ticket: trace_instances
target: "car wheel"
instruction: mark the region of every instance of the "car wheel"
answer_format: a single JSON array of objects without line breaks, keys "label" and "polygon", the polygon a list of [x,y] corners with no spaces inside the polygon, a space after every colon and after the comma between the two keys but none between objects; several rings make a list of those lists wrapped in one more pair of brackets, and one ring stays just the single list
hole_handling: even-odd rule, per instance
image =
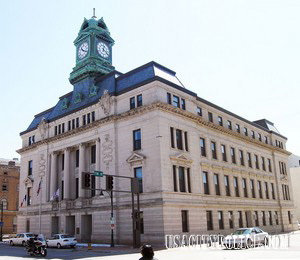
[{"label": "car wheel", "polygon": [[62,247],[60,243],[58,243],[57,246],[58,249],[62,249],[60,248]]},{"label": "car wheel", "polygon": [[72,245],[69,247],[74,248],[75,248],[75,245]]},{"label": "car wheel", "polygon": [[252,248],[253,246],[253,241],[250,239],[247,240],[246,248]]},{"label": "car wheel", "polygon": [[26,246],[26,242],[24,241],[22,241],[22,246],[25,247]]},{"label": "car wheel", "polygon": [[46,246],[48,249],[49,246],[47,242],[46,241]]},{"label": "car wheel", "polygon": [[10,246],[14,246],[14,244],[12,240],[10,242]]}]

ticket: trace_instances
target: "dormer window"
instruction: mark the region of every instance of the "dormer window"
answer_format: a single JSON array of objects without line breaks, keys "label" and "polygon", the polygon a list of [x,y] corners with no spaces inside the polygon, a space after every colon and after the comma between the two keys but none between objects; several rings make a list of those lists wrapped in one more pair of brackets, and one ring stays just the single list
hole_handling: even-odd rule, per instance
[{"label": "dormer window", "polygon": [[83,25],[82,30],[84,30],[88,27],[88,23],[87,22]]},{"label": "dormer window", "polygon": [[98,25],[99,27],[105,30],[107,29],[105,25],[103,23],[99,22]]}]

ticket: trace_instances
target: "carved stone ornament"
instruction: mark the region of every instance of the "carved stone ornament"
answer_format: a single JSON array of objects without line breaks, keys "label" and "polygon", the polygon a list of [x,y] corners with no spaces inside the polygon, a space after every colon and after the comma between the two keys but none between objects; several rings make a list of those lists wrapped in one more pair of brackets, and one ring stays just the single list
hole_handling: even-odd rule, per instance
[{"label": "carved stone ornament", "polygon": [[137,164],[143,164],[145,159],[146,159],[146,157],[142,155],[135,152],[133,152],[127,160],[126,160],[128,164],[132,165]]},{"label": "carved stone ornament", "polygon": [[190,165],[193,161],[189,156],[189,155],[183,153],[179,153],[179,154],[174,156],[170,156],[170,159],[173,161],[177,162],[179,164]]},{"label": "carved stone ornament", "polygon": [[40,133],[42,140],[44,140],[45,139],[48,127],[46,121],[47,120],[43,117],[38,126],[38,129]]},{"label": "carved stone ornament", "polygon": [[110,95],[108,92],[108,90],[104,90],[104,92],[101,98],[100,97],[99,103],[104,112],[105,115],[108,116],[110,114],[112,105],[114,101],[114,100]]},{"label": "carved stone ornament", "polygon": [[25,186],[25,187],[29,188],[27,187],[33,187],[33,179],[29,176],[27,177],[26,178],[23,182]]},{"label": "carved stone ornament", "polygon": [[112,154],[113,150],[112,145],[113,143],[111,139],[110,141],[110,137],[109,134],[106,134],[104,139],[105,139],[102,145],[102,153],[103,155],[102,160],[106,167],[106,170],[109,170],[109,165],[113,160],[113,156]]},{"label": "carved stone ornament", "polygon": [[39,176],[41,177],[45,175],[45,171],[46,167],[45,165],[46,161],[44,157],[44,154],[42,154],[40,155],[39,168]]}]

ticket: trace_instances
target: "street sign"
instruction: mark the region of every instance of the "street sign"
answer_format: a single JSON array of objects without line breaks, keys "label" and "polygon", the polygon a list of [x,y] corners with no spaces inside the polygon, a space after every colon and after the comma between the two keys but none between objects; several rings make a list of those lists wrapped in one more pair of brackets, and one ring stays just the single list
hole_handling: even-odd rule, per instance
[{"label": "street sign", "polygon": [[4,225],[4,222],[0,222],[0,227]]},{"label": "street sign", "polygon": [[111,229],[115,229],[115,224],[111,224]]},{"label": "street sign", "polygon": [[103,177],[104,175],[103,171],[93,171],[95,172],[91,175],[93,175],[97,177]]}]

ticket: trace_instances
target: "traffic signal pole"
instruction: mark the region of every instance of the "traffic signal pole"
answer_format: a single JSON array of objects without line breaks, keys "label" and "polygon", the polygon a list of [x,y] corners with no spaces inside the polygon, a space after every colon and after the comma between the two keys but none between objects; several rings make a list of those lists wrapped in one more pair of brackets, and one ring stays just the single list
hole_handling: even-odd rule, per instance
[{"label": "traffic signal pole", "polygon": [[110,195],[111,198],[111,247],[114,247],[114,228],[112,226],[114,224],[114,220],[113,207],[113,190],[111,190],[111,195],[110,193],[111,197]]},{"label": "traffic signal pole", "polygon": [[1,202],[1,225],[0,229],[1,227],[0,232],[0,242],[2,242],[3,232],[3,202]]}]

